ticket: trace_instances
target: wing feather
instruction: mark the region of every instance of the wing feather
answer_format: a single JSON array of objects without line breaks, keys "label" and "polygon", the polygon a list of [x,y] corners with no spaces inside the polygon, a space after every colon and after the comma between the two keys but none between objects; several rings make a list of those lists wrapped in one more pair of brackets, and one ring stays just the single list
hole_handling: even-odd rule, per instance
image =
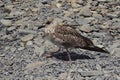
[{"label": "wing feather", "polygon": [[64,34],[65,35],[69,35],[69,34],[74,36],[81,37],[82,37],[80,33],[79,33],[74,29],[70,27],[66,26],[57,26],[55,30],[56,33]]}]

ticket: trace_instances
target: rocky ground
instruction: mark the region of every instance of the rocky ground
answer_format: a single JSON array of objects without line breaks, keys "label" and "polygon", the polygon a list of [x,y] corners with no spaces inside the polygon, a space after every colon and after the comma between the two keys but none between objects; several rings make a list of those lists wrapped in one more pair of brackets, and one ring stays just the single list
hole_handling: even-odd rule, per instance
[{"label": "rocky ground", "polygon": [[[0,0],[0,80],[120,80],[120,0]],[[43,39],[41,29],[45,27],[45,23],[48,17],[61,18],[65,24],[71,25],[73,27],[79,32],[86,37],[90,38],[96,46],[102,47],[108,50],[110,54],[101,53],[99,52],[89,51],[78,49],[73,49],[71,56],[73,60],[70,67],[67,55],[65,51],[61,51],[55,55],[51,58],[47,58],[41,57],[42,54],[56,51],[60,48],[50,42]]]}]

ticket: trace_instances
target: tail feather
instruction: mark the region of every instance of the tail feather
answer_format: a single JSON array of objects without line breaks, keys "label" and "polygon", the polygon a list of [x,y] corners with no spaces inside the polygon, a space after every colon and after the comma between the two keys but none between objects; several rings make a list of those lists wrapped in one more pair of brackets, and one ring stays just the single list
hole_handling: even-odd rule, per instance
[{"label": "tail feather", "polygon": [[83,48],[91,51],[103,52],[106,53],[110,54],[109,53],[107,50],[103,50],[103,49],[96,46],[92,47]]}]

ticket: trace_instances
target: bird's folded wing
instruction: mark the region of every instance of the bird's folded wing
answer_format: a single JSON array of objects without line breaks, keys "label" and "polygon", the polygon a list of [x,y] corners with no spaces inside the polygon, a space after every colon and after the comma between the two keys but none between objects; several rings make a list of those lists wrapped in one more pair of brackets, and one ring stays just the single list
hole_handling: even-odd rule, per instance
[{"label": "bird's folded wing", "polygon": [[56,33],[58,33],[66,35],[71,35],[79,37],[82,37],[80,33],[79,33],[74,29],[70,27],[66,26],[57,26],[55,30]]}]

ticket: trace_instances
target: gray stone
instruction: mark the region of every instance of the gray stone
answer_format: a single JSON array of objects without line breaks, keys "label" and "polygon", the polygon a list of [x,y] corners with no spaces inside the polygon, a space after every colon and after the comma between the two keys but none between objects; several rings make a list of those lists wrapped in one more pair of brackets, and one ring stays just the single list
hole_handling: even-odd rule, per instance
[{"label": "gray stone", "polygon": [[15,52],[17,48],[13,47],[10,48],[11,52]]},{"label": "gray stone", "polygon": [[18,32],[21,33],[28,33],[33,34],[37,34],[37,31],[25,29],[18,29]]},{"label": "gray stone", "polygon": [[23,15],[25,12],[23,11],[11,11],[11,14],[10,12],[9,17],[15,17]]},{"label": "gray stone", "polygon": [[45,44],[45,50],[48,52],[57,52],[59,49],[60,48],[49,41],[45,41],[44,46]]},{"label": "gray stone", "polygon": [[5,7],[6,9],[11,11],[13,9],[14,5],[6,5]]},{"label": "gray stone", "polygon": [[85,7],[81,8],[81,9],[79,13],[80,15],[87,16],[91,16],[92,14],[91,9],[90,11],[89,7]]},{"label": "gray stone", "polygon": [[33,42],[31,41],[27,41],[26,45],[31,46],[29,45],[33,45]]},{"label": "gray stone", "polygon": [[33,39],[33,34],[29,34],[21,38],[22,41],[28,41],[32,39]]},{"label": "gray stone", "polygon": [[82,27],[81,25],[79,29],[82,31],[87,32],[91,32],[92,30],[92,28],[88,25],[83,25]]},{"label": "gray stone", "polygon": [[11,31],[17,28],[14,26],[7,28],[8,31]]},{"label": "gray stone", "polygon": [[79,17],[81,18],[76,19],[76,22],[80,25],[89,25],[87,24],[91,21],[90,20],[83,17]]},{"label": "gray stone", "polygon": [[103,74],[103,72],[99,71],[81,71],[81,73],[80,71],[81,75],[86,77],[89,76],[87,77],[91,76],[94,76]]},{"label": "gray stone", "polygon": [[105,80],[101,77],[97,77],[96,80]]},{"label": "gray stone", "polygon": [[92,16],[97,19],[102,19],[102,15],[98,14],[99,13],[94,13]]},{"label": "gray stone", "polygon": [[120,28],[120,22],[114,22],[111,27],[113,29],[115,29]]},{"label": "gray stone", "polygon": [[34,39],[34,43],[40,46],[42,46],[45,40],[40,36],[39,36]]},{"label": "gray stone", "polygon": [[120,57],[120,48],[114,48],[111,53],[111,54],[117,56],[115,57]]},{"label": "gray stone", "polygon": [[12,20],[1,19],[0,21],[3,25],[7,26],[11,26],[12,24]]},{"label": "gray stone", "polygon": [[45,51],[45,47],[43,46],[39,47],[35,45],[34,46],[34,53],[35,51],[38,55],[39,54],[40,57]]},{"label": "gray stone", "polygon": [[107,1],[108,0],[97,0],[101,2]]},{"label": "gray stone", "polygon": [[21,47],[17,49],[20,51],[26,49],[24,48],[26,47]]}]

